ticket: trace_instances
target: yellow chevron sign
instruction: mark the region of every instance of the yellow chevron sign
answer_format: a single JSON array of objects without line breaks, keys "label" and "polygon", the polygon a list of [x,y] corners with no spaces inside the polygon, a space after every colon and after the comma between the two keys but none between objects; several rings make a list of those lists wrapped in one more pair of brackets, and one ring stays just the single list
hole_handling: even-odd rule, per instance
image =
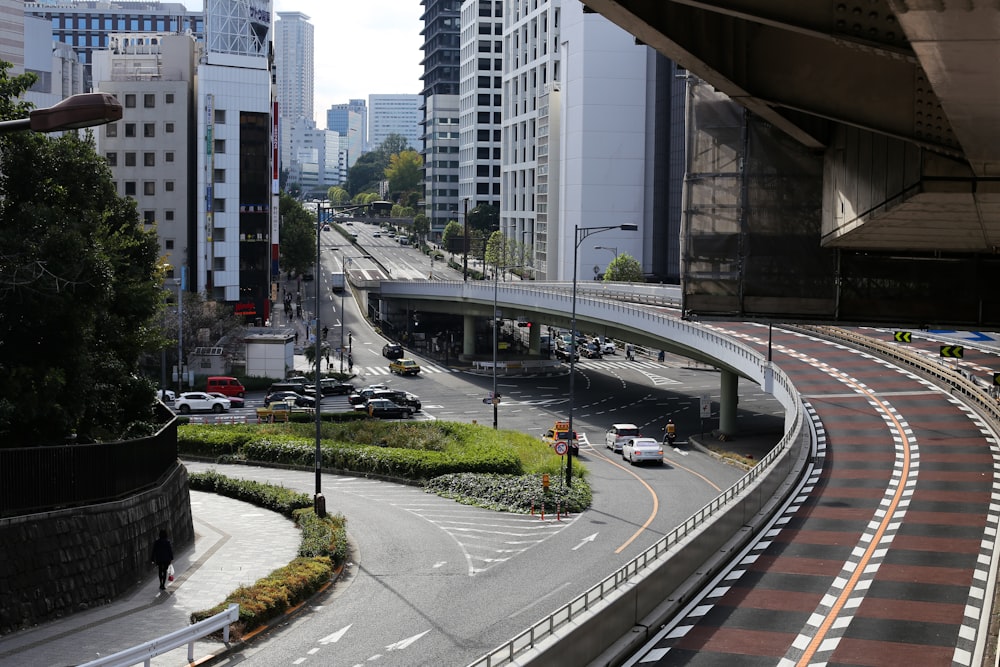
[{"label": "yellow chevron sign", "polygon": [[894,340],[897,342],[902,342],[911,343],[911,332],[907,331],[898,331],[894,333]]},{"label": "yellow chevron sign", "polygon": [[963,358],[964,350],[963,346],[952,346],[944,345],[940,347],[940,356],[948,358]]}]

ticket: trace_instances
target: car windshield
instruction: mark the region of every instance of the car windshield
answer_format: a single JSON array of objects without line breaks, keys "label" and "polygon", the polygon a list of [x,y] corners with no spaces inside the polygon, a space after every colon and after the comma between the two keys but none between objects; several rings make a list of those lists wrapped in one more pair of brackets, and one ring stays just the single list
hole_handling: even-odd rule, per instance
[{"label": "car windshield", "polygon": [[623,437],[634,436],[638,435],[638,428],[628,428],[626,429],[619,429],[618,433],[618,437]]}]

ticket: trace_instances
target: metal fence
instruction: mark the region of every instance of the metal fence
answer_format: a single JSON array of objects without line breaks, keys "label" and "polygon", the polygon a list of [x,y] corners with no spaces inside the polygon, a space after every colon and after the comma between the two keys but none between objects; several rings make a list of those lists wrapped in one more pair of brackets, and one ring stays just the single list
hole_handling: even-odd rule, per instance
[{"label": "metal fence", "polygon": [[7,517],[110,501],[128,496],[152,487],[177,461],[177,433],[176,420],[172,420],[157,433],[147,438],[117,442],[0,449],[0,516]]}]

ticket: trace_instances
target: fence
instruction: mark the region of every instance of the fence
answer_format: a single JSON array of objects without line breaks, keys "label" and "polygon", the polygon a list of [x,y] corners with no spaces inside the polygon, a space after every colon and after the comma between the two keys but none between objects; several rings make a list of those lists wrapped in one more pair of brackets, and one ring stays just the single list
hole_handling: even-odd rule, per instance
[{"label": "fence", "polygon": [[156,434],[142,439],[106,443],[78,444],[0,449],[0,516],[11,516],[99,503],[123,498],[153,487],[177,461],[177,433],[176,420],[172,420]]},{"label": "fence", "polygon": [[223,633],[223,642],[228,646],[230,625],[239,619],[239,604],[231,604],[227,610],[209,618],[177,631],[123,651],[86,663],[80,667],[130,667],[141,662],[148,667],[152,658],[187,644],[188,648],[187,659],[189,664],[194,662],[194,642],[221,629]]}]

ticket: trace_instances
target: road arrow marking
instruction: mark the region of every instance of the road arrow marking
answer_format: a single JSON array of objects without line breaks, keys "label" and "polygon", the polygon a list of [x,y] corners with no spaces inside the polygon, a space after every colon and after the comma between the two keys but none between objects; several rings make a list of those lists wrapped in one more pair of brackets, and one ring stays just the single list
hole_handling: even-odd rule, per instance
[{"label": "road arrow marking", "polygon": [[583,546],[586,542],[594,542],[598,534],[599,533],[595,533],[587,537],[582,539],[580,543],[571,550],[576,550]]},{"label": "road arrow marking", "polygon": [[447,561],[438,561],[432,566],[435,568],[439,568],[445,565]]},{"label": "road arrow marking", "polygon": [[319,640],[319,644],[326,644],[335,643],[339,641],[349,629],[353,624],[350,624],[342,629],[323,638]]},{"label": "road arrow marking", "polygon": [[421,633],[395,643],[386,646],[386,650],[390,651],[404,649],[408,647],[429,632],[428,630]]}]

